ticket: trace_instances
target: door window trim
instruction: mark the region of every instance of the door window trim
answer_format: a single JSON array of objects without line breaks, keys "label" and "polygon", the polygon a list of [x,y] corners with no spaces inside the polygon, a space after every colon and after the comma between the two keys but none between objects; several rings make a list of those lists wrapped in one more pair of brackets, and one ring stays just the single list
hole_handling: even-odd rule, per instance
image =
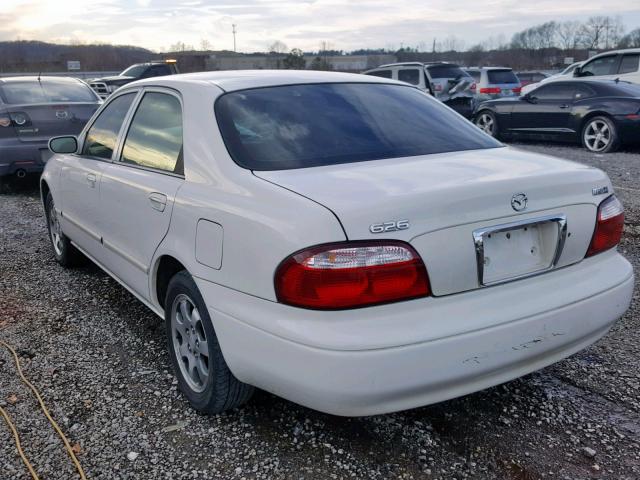
[{"label": "door window trim", "polygon": [[[150,86],[141,88],[138,95],[132,104],[132,107],[125,118],[123,125],[124,129],[121,129],[111,162],[112,164],[135,169],[166,175],[178,178],[185,179],[184,168],[184,104],[180,93],[176,90],[166,87]],[[182,147],[183,165],[183,173],[180,174],[156,168],[129,163],[122,162],[122,153],[125,141],[128,134],[134,117],[146,93],[159,93],[171,95],[179,101],[181,110],[183,133],[183,143]]]},{"label": "door window trim", "polygon": [[622,59],[622,54],[615,54],[605,55],[607,54],[591,59],[584,64],[581,68],[581,72],[584,70],[582,69],[590,64],[592,64],[599,59],[603,59],[611,57],[616,59],[615,60],[612,70],[615,73],[610,73],[599,75],[588,75],[585,77],[595,77],[595,78],[599,77],[616,75],[619,70]]},{"label": "door window trim", "polygon": [[[132,107],[137,104],[141,91],[139,88],[131,88],[113,95],[97,110],[91,122],[87,123],[77,138],[80,153],[74,154],[76,156],[81,158],[109,163],[113,163],[115,154],[118,149],[120,140],[124,126],[132,113]],[[89,131],[108,106],[119,97],[133,93],[134,96],[128,111],[124,118],[117,135],[116,138],[115,146],[110,159],[82,154],[85,145],[86,137]]]}]

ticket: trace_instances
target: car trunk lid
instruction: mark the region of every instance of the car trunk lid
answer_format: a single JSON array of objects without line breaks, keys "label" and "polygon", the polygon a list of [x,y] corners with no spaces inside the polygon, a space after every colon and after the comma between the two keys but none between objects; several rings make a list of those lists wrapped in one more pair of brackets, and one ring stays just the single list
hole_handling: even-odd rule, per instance
[{"label": "car trunk lid", "polygon": [[[597,204],[607,195],[592,196],[592,189],[605,187],[612,190],[609,180],[601,171],[570,162],[508,148],[490,149],[438,154],[389,160],[381,160],[293,170],[254,172],[257,176],[307,197],[327,207],[335,213],[350,240],[394,238],[410,242],[426,262],[434,295],[444,295],[472,289],[546,269],[546,263],[556,262],[548,267],[569,265],[582,259],[589,245],[595,222]],[[524,221],[532,226],[501,231],[485,241],[490,266],[484,269],[485,278],[478,274],[485,257],[479,254],[473,234]],[[525,209],[516,212],[511,199],[523,193],[528,201]],[[564,217],[567,227],[563,233],[560,221],[540,220]],[[396,222],[409,221],[409,229],[397,229]],[[565,235],[559,258],[554,258],[562,235]],[[534,247],[535,259],[521,254]]]},{"label": "car trunk lid", "polygon": [[54,136],[67,135],[77,135],[98,108],[98,104],[94,102],[79,103],[74,102],[70,103],[43,104],[9,105],[7,110],[14,115],[25,114],[27,120],[24,125],[14,125],[14,129],[18,138],[23,142],[43,142]]}]

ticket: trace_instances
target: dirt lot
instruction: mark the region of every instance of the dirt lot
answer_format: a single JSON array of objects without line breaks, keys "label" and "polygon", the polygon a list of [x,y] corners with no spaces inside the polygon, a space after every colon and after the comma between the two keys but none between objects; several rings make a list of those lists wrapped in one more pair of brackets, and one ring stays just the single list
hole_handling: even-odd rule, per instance
[{"label": "dirt lot", "polygon": [[[14,193],[0,196],[0,338],[18,348],[27,376],[40,388],[52,411],[80,453],[79,458],[91,479],[177,479],[232,478],[307,479],[474,478],[529,479],[546,478],[579,479],[587,478],[640,479],[640,300],[637,287],[632,308],[605,338],[587,350],[538,373],[467,397],[393,415],[348,419],[318,413],[262,392],[242,409],[210,418],[194,414],[178,391],[166,357],[162,322],[94,265],[69,271],[58,266],[51,257],[36,186],[27,186]],[[17,376],[10,356],[0,347],[0,403],[17,423],[27,455],[43,478],[66,480],[78,478],[61,444]],[[626,209],[628,226],[620,249],[637,269],[640,265],[640,154],[639,150],[601,156],[589,154],[576,147],[521,144],[516,147],[564,157],[607,170]],[[7,426],[0,419],[0,480],[31,478],[18,458]]]}]

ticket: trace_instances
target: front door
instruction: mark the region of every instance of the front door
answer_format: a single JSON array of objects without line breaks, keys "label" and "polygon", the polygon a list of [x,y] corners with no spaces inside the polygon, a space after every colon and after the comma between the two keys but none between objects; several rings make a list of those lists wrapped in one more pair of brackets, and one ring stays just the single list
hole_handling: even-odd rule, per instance
[{"label": "front door", "polygon": [[569,122],[576,88],[570,82],[557,82],[553,84],[544,85],[531,92],[527,98],[522,97],[515,103],[512,113],[510,132],[543,137],[562,137],[570,135]]},{"label": "front door", "polygon": [[154,253],[168,231],[175,197],[183,182],[182,135],[182,108],[180,98],[170,91],[161,89],[146,89],[137,106],[116,160],[106,168],[103,174],[100,193],[101,201],[100,220],[107,266],[115,275],[139,295],[148,300],[150,296],[148,276]]},{"label": "front door", "polygon": [[117,139],[126,117],[135,97],[135,92],[114,97],[104,108],[88,130],[78,154],[68,155],[61,172],[61,222],[64,233],[80,247],[101,262],[101,250],[102,233],[98,223],[98,214],[100,203],[100,182],[105,169],[111,162],[117,143]]}]

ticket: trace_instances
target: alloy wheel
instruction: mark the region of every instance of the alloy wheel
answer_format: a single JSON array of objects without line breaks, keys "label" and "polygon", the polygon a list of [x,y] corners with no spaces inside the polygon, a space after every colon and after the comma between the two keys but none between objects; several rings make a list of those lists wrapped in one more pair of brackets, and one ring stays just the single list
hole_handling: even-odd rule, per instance
[{"label": "alloy wheel", "polygon": [[53,247],[57,255],[60,256],[63,254],[63,250],[62,233],[58,216],[53,202],[51,202],[49,208],[48,216],[49,224],[49,229]]},{"label": "alloy wheel", "polygon": [[486,133],[493,136],[494,128],[495,123],[493,117],[487,113],[482,113],[476,121],[476,125],[482,130]]},{"label": "alloy wheel", "polygon": [[608,124],[603,120],[598,119],[589,123],[584,132],[584,141],[588,149],[594,152],[599,152],[605,150],[610,143],[612,138],[612,133]]},{"label": "alloy wheel", "polygon": [[205,390],[209,381],[209,352],[206,334],[200,313],[192,300],[185,293],[176,297],[172,305],[171,318],[171,332],[174,352],[184,380],[193,391],[199,393]]}]

